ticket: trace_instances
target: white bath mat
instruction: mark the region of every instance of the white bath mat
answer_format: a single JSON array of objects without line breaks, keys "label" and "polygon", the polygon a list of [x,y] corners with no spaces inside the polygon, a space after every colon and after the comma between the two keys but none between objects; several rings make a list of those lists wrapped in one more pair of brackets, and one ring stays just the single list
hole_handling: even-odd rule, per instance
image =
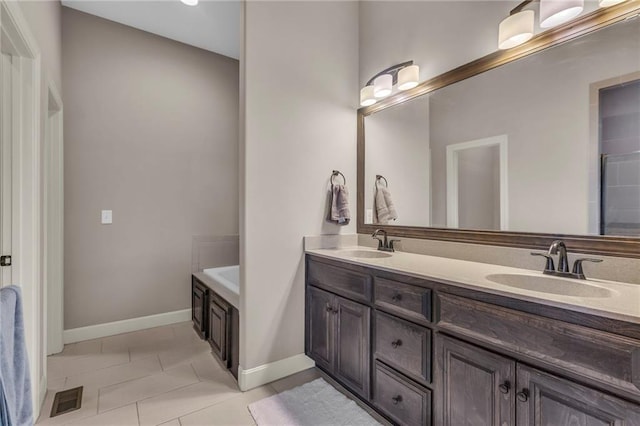
[{"label": "white bath mat", "polygon": [[258,426],[379,426],[380,424],[364,410],[354,402],[338,391],[321,378],[320,378],[306,384],[273,396],[261,400],[249,405],[249,410]]}]

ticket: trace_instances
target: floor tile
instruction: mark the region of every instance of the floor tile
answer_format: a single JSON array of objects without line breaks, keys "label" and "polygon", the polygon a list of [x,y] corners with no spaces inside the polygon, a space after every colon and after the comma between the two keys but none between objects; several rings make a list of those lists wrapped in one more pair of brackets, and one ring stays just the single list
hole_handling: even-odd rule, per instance
[{"label": "floor tile", "polygon": [[87,372],[69,377],[66,384],[68,388],[80,386],[101,388],[163,372],[158,357],[154,355],[146,358],[115,366]]},{"label": "floor tile", "polygon": [[174,420],[167,422],[163,423],[157,426],[181,426],[181,425],[178,419],[174,419]]},{"label": "floor tile", "polygon": [[151,344],[165,342],[174,339],[175,335],[172,326],[165,326],[163,327],[159,327],[107,337],[102,339],[102,348],[103,352],[108,352],[119,351],[137,347],[145,346]]},{"label": "floor tile", "polygon": [[48,358],[48,378],[54,380],[63,377],[68,377],[84,373],[90,371],[113,366],[129,362],[129,356],[127,352],[120,352],[118,353],[95,354],[82,356],[68,355],[63,354],[52,356]]},{"label": "floor tile", "polygon": [[276,393],[273,388],[267,385],[247,392],[212,406],[184,416],[180,418],[181,426],[202,426],[206,425],[217,426],[233,426],[256,425],[248,409],[249,404],[271,396]]},{"label": "floor tile", "polygon": [[138,402],[140,420],[140,424],[144,426],[153,426],[195,411],[199,410],[242,394],[234,381],[229,378],[224,376],[221,372],[219,381],[212,381],[202,382],[172,391]]},{"label": "floor tile", "polygon": [[193,369],[190,364],[185,364],[158,374],[107,387],[100,389],[99,408],[99,413],[112,409],[127,405],[131,403],[156,396],[169,391],[195,383],[199,381]]},{"label": "floor tile", "polygon": [[193,360],[207,354],[211,354],[211,347],[207,342],[202,341],[192,344],[176,345],[171,349],[158,353],[162,367],[166,370],[182,364],[189,363]]},{"label": "floor tile", "polygon": [[96,416],[86,418],[67,423],[70,426],[138,426],[139,424],[136,404],[133,404],[113,410],[102,413]]},{"label": "floor tile", "polygon": [[63,350],[61,354],[65,355],[76,356],[99,354],[101,353],[102,343],[102,339],[96,339],[92,340],[84,341],[71,344],[65,345]]},{"label": "floor tile", "polygon": [[320,377],[322,377],[316,368],[311,368],[292,375],[279,380],[270,384],[276,391],[278,394],[285,391],[312,381]]},{"label": "floor tile", "polygon": [[221,371],[229,376],[231,375],[212,353],[208,352],[199,355],[191,359],[191,364],[195,371],[198,377],[202,381],[213,381],[218,380]]},{"label": "floor tile", "polygon": [[[48,391],[43,404],[39,419],[36,424],[39,425],[62,425],[74,421],[97,415],[98,411],[98,389],[84,389],[83,392],[82,405],[80,409],[72,412],[51,418],[50,415],[53,402],[56,391]],[[69,388],[66,386],[65,390]]]}]

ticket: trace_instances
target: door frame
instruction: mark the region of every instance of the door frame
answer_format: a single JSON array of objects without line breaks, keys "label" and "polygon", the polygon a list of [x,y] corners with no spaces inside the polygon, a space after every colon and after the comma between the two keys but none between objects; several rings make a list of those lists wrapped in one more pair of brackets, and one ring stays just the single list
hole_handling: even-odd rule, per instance
[{"label": "door frame", "polygon": [[63,104],[59,90],[50,76],[47,80],[47,115],[45,119],[45,133],[43,151],[43,234],[43,298],[47,301],[43,315],[46,320],[47,335],[46,344],[46,356],[63,351],[64,313],[64,173]]},{"label": "door frame", "polygon": [[446,150],[446,222],[448,228],[458,228],[459,216],[459,211],[458,207],[459,201],[458,167],[459,163],[459,152],[467,149],[494,146],[498,146],[499,150],[499,155],[500,175],[499,179],[500,191],[500,231],[508,230],[509,223],[508,212],[508,135],[499,135],[497,136],[448,145],[447,144]]},{"label": "door frame", "polygon": [[13,212],[12,237],[12,281],[21,287],[22,293],[26,344],[28,352],[32,386],[32,398],[34,410],[34,420],[38,416],[46,391],[46,363],[43,363],[42,333],[47,333],[41,328],[42,312],[40,263],[41,249],[41,218],[40,197],[41,155],[40,151],[41,139],[41,57],[40,50],[17,2],[9,0],[0,0],[0,29],[2,44],[11,51],[18,77],[14,79],[13,93],[18,93],[17,111],[13,110],[12,117],[13,129],[20,129],[13,141],[12,165],[13,187],[12,208]]}]

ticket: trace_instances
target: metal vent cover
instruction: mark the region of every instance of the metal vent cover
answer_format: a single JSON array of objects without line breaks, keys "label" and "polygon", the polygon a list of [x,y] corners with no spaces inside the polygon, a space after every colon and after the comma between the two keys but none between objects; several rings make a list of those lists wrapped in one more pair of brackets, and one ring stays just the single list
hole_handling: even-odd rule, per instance
[{"label": "metal vent cover", "polygon": [[54,399],[51,412],[50,417],[54,417],[77,410],[81,408],[83,390],[83,386],[78,387],[62,391],[56,393]]}]

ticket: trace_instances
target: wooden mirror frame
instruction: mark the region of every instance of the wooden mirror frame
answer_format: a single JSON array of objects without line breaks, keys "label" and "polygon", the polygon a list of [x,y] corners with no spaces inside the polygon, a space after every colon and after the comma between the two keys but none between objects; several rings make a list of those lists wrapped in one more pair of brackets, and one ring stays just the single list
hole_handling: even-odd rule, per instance
[{"label": "wooden mirror frame", "polygon": [[377,225],[364,223],[365,179],[364,163],[365,159],[365,137],[364,118],[369,115],[429,93],[444,87],[576,38],[640,14],[640,0],[627,0],[626,2],[607,8],[599,9],[553,29],[539,34],[523,45],[504,51],[497,51],[426,81],[410,90],[393,95],[371,106],[358,109],[357,118],[357,232],[361,234],[373,233],[377,229],[383,229],[391,235],[403,237],[522,248],[547,249],[554,239],[563,239],[571,251],[575,252],[635,258],[640,258],[640,238],[632,237],[551,234],[524,232],[510,232],[448,228]]}]

